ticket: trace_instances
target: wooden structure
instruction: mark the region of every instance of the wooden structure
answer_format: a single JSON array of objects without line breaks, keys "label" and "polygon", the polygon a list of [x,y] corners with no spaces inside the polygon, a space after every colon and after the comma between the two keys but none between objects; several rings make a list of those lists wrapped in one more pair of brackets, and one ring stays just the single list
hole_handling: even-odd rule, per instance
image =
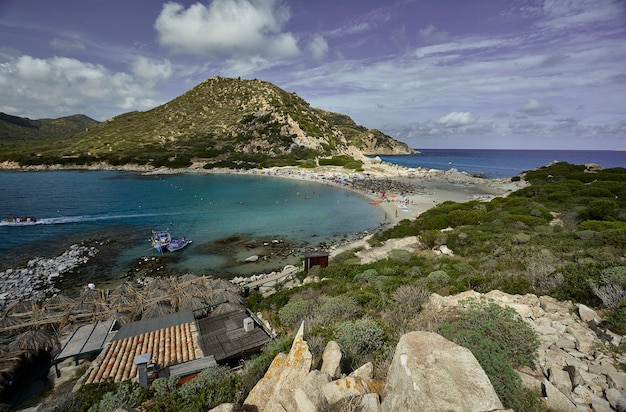
[{"label": "wooden structure", "polygon": [[323,268],[328,266],[329,260],[329,253],[325,252],[316,252],[314,253],[309,253],[304,255],[304,273],[308,273],[310,269],[314,266],[319,266]]},{"label": "wooden structure", "polygon": [[198,325],[200,333],[200,346],[203,352],[207,356],[213,356],[216,362],[226,362],[231,359],[236,358],[260,349],[264,343],[270,339],[270,335],[261,327],[254,327],[254,322],[250,322],[250,315],[242,308],[239,308],[223,313],[211,315],[203,319],[198,320]]},{"label": "wooden structure", "polygon": [[109,343],[114,338],[116,331],[112,330],[114,325],[114,320],[108,320],[106,321],[85,325],[79,328],[73,333],[53,360],[57,377],[60,377],[60,372],[58,368],[59,363],[69,358],[73,357],[77,365],[80,357],[97,354],[101,352],[105,345]]}]

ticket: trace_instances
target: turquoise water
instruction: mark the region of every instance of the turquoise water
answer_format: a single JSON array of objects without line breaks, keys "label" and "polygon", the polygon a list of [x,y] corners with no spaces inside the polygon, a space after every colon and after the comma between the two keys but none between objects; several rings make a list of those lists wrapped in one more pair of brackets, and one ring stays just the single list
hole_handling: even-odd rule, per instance
[{"label": "turquoise water", "polygon": [[323,242],[333,242],[345,236],[376,229],[384,222],[384,212],[369,204],[363,196],[347,190],[319,183],[265,176],[239,175],[177,175],[143,176],[132,173],[111,172],[52,171],[48,172],[0,172],[0,217],[34,215],[38,221],[31,225],[10,225],[0,222],[0,271],[14,262],[13,256],[44,255],[73,242],[105,232],[134,240],[111,264],[111,268],[122,268],[130,261],[156,254],[150,247],[149,238],[152,230],[169,229],[173,237],[188,237],[194,242],[179,254],[178,268],[199,273],[217,272],[224,261],[222,256],[205,252],[203,246],[217,239],[233,236],[256,238],[273,238],[314,247]]}]

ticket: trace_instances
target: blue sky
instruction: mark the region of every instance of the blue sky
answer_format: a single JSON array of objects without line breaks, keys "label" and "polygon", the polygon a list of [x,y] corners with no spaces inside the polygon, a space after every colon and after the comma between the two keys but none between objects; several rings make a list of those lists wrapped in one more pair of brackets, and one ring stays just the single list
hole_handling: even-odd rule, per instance
[{"label": "blue sky", "polygon": [[626,148],[626,0],[317,0],[218,0],[161,2],[153,0],[0,0],[0,112],[37,119],[58,117],[81,113],[100,121],[133,110],[145,111],[175,98],[211,76],[256,78],[271,82],[289,92],[295,92],[315,107],[346,114],[365,127],[378,129],[416,148],[448,148],[615,149]]}]

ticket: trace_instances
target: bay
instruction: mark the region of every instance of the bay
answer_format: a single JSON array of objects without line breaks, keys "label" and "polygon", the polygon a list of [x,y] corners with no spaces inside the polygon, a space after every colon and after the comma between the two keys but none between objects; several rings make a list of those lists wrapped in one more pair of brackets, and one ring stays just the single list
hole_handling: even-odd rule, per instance
[{"label": "bay", "polygon": [[409,155],[379,156],[383,161],[413,168],[422,167],[443,170],[455,169],[459,171],[483,176],[487,178],[502,178],[516,176],[523,172],[547,165],[555,161],[577,164],[586,164],[593,163],[598,164],[605,168],[618,167],[626,167],[626,151],[553,150],[495,150],[473,149],[417,149],[421,154]]},{"label": "bay", "polygon": [[123,272],[127,266],[141,257],[159,255],[149,247],[151,230],[169,229],[173,237],[188,237],[194,242],[176,255],[172,264],[176,269],[201,274],[237,273],[237,268],[221,254],[206,246],[219,239],[234,237],[245,239],[277,239],[296,246],[314,248],[323,243],[338,242],[344,237],[375,230],[384,223],[384,213],[378,208],[372,207],[361,194],[317,182],[256,175],[145,175],[110,171],[68,171],[18,172],[2,171],[0,175],[0,217],[31,215],[37,218],[36,224],[18,225],[0,224],[0,271],[30,256],[44,256],[58,253],[71,244],[90,237],[113,236],[125,245],[109,263],[109,272]]}]

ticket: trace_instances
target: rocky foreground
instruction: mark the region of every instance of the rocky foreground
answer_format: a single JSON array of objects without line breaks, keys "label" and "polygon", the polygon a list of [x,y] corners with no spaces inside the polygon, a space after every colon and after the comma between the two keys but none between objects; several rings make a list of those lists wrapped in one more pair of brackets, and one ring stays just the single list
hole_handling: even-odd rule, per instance
[{"label": "rocky foreground", "polygon": [[[399,341],[385,381],[379,381],[373,378],[374,365],[368,363],[346,376],[341,369],[341,348],[333,340],[326,345],[320,369],[313,368],[313,358],[306,341],[303,323],[296,336],[289,354],[280,353],[274,360],[265,375],[252,390],[244,404],[244,410],[266,411],[309,412],[330,410],[339,405],[349,405],[359,411],[496,411],[504,409],[487,376],[469,350],[459,346],[432,332],[418,331],[407,333]],[[626,372],[619,369],[619,364],[626,365],[626,355],[613,355],[611,348],[619,346],[625,338],[603,329],[601,319],[596,312],[584,306],[533,295],[519,296],[493,291],[483,295],[472,291],[453,296],[432,295],[423,310],[435,314],[463,306],[463,300],[467,298],[489,298],[499,305],[512,307],[536,331],[541,343],[535,367],[518,371],[525,387],[542,393],[546,407],[556,411],[626,411]],[[238,411],[238,405],[223,404],[212,411]]]}]

